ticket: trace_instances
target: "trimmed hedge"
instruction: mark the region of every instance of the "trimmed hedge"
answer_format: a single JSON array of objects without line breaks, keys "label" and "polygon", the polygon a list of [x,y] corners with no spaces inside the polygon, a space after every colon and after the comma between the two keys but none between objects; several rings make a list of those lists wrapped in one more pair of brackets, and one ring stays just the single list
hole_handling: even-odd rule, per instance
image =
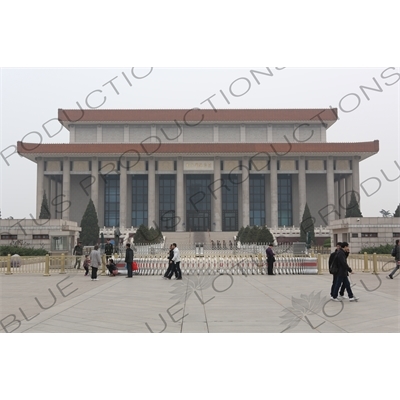
[{"label": "trimmed hedge", "polygon": [[387,245],[382,245],[374,247],[366,247],[361,249],[360,253],[363,254],[364,252],[368,254],[374,254],[372,253],[381,254],[391,254],[394,244],[385,244]]},{"label": "trimmed hedge", "polygon": [[0,256],[7,256],[8,254],[12,255],[17,254],[21,256],[42,256],[48,254],[48,251],[44,249],[36,249],[27,247],[13,246],[0,246]]}]

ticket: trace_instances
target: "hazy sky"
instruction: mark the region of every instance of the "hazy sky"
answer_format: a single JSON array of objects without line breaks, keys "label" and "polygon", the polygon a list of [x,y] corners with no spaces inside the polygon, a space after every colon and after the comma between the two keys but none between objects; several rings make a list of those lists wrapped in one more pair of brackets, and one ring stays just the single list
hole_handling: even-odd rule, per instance
[{"label": "hazy sky", "polygon": [[[251,75],[250,69],[266,70],[266,66],[238,69],[194,69],[160,68],[134,69],[133,73],[138,77],[149,74],[143,79],[134,78],[129,67],[112,69],[38,69],[17,69],[7,68],[1,70],[1,153],[6,159],[0,156],[1,189],[0,207],[3,219],[12,216],[16,219],[29,218],[29,214],[35,215],[36,205],[36,164],[12,153],[17,142],[25,137],[24,142],[65,143],[69,141],[68,131],[64,129],[58,133],[60,126],[57,121],[50,121],[45,125],[50,135],[44,131],[43,124],[56,117],[58,108],[78,108],[77,101],[86,109],[85,98],[95,90],[102,90],[90,96],[91,105],[96,106],[106,99],[101,109],[160,108],[211,108],[206,100],[215,94],[212,100],[216,108],[327,108],[331,106],[339,109],[339,120],[328,130],[327,141],[343,143],[380,140],[380,153],[360,163],[361,201],[361,210],[364,216],[379,216],[381,208],[394,212],[400,201],[400,142],[400,69],[392,67],[368,68],[296,68],[270,67],[274,76],[259,76],[259,85]],[[359,86],[366,86],[378,89],[379,84],[381,91],[363,90]],[[239,94],[248,92],[236,98],[230,93],[230,86],[233,93]],[[219,90],[226,94],[230,104],[225,101]],[[126,81],[123,72],[131,83]]]}]

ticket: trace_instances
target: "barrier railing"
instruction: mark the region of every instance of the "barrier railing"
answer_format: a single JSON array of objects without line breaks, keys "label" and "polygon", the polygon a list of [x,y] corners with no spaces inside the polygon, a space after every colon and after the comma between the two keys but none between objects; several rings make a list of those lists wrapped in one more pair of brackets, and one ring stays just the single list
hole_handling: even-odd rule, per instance
[{"label": "barrier railing", "polygon": [[[181,270],[184,275],[247,274],[266,274],[266,257],[260,254],[214,255],[199,257],[185,255],[181,257]],[[17,274],[41,274],[45,276],[57,274],[78,273],[79,269],[83,272],[84,256],[78,257],[61,254],[59,255],[49,255],[37,257],[22,257],[14,258],[10,256],[0,257],[0,273],[8,275]],[[328,263],[329,255],[317,254],[310,257],[295,257],[283,255],[276,256],[276,261],[274,267],[274,274],[318,274],[329,273]],[[389,255],[350,254],[347,262],[354,272],[373,273],[377,274],[390,271],[395,267],[394,258]],[[138,265],[138,275],[163,275],[168,267],[168,258],[164,255],[151,255],[135,257],[135,261]],[[98,274],[107,275],[105,254],[103,255],[101,267]],[[121,273],[125,273],[124,258],[115,259],[119,265]]]}]

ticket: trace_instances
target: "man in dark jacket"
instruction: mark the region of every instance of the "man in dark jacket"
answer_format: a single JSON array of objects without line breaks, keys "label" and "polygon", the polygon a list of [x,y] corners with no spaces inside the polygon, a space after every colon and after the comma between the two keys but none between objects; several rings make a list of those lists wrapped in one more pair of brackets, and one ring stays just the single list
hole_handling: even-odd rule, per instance
[{"label": "man in dark jacket", "polygon": [[127,265],[128,274],[126,278],[132,278],[133,274],[132,273],[132,265],[134,256],[133,251],[130,247],[130,243],[127,243],[126,246],[126,251],[125,262]]},{"label": "man in dark jacket", "polygon": [[355,297],[351,289],[350,283],[348,277],[348,273],[352,271],[350,267],[348,266],[347,261],[346,252],[349,252],[349,245],[346,241],[341,243],[341,248],[338,250],[335,262],[338,267],[338,272],[337,272],[333,290],[332,295],[332,301],[342,301],[342,299],[338,297],[339,290],[342,283],[344,284],[345,288],[348,293],[350,301],[357,301],[359,298]]},{"label": "man in dark jacket", "polygon": [[393,270],[387,277],[389,279],[393,279],[393,277],[396,272],[400,267],[400,249],[399,240],[396,240],[395,250],[394,248],[394,250],[396,267]]},{"label": "man in dark jacket", "polygon": [[104,250],[106,257],[106,262],[113,254],[113,245],[110,241],[110,239],[107,239],[107,243],[105,245]]},{"label": "man in dark jacket", "polygon": [[81,262],[81,258],[83,254],[83,250],[82,243],[79,241],[77,245],[74,247],[73,254],[74,255],[76,256],[76,260],[75,263],[74,268],[80,269]]},{"label": "man in dark jacket", "polygon": [[273,243],[270,243],[268,248],[266,250],[267,261],[268,271],[268,275],[274,275],[273,270],[273,268],[275,260],[275,254],[273,251]]},{"label": "man in dark jacket", "polygon": [[[336,260],[337,254],[341,247],[341,243],[339,241],[336,245],[336,247],[335,251],[331,253],[329,259],[328,263],[329,267],[329,271],[331,271],[331,267],[332,267]],[[333,291],[336,278],[337,274],[332,274],[333,276],[333,280],[332,282],[330,294],[331,298],[333,298]]]},{"label": "man in dark jacket", "polygon": [[[168,268],[165,274],[164,273],[163,279],[170,279],[169,277],[172,270],[176,269],[175,268],[174,262],[172,260],[174,256],[174,254],[173,245],[171,244],[169,249],[168,260]],[[178,274],[176,270],[175,271],[175,277],[178,278]]]}]

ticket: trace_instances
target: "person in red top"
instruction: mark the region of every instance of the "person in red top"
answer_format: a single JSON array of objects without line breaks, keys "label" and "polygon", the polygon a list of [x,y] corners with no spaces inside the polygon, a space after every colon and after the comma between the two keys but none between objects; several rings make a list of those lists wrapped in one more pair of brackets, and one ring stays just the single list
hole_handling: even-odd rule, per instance
[{"label": "person in red top", "polygon": [[273,243],[270,243],[268,248],[266,250],[267,261],[268,269],[268,275],[274,275],[273,272],[273,267],[275,260],[275,254],[273,251],[272,246],[273,248]]}]

